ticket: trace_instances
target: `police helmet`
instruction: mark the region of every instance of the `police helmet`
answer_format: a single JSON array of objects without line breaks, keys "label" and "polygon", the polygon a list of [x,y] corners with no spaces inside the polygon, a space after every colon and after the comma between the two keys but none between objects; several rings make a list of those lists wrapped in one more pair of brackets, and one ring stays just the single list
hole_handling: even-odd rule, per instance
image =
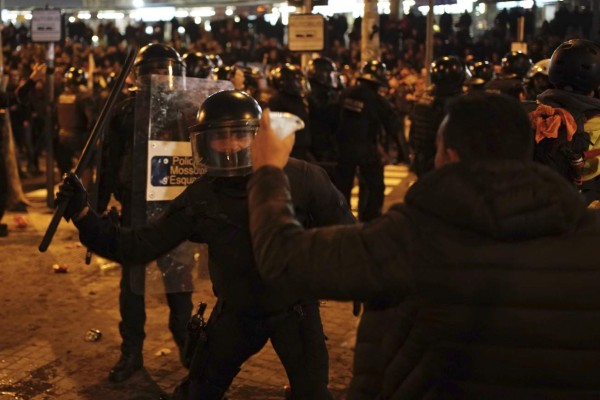
[{"label": "police helmet", "polygon": [[[231,68],[233,69],[232,74],[234,76],[239,73],[243,76],[243,83],[240,85],[243,86],[245,90],[253,91],[257,91],[259,88],[259,81],[263,78],[261,73],[259,69],[254,67],[246,66],[236,65]],[[235,79],[232,76],[232,81]],[[237,83],[234,80],[234,85]]]},{"label": "police helmet", "polygon": [[154,74],[178,76],[185,76],[185,65],[179,53],[173,48],[167,45],[159,43],[154,43],[142,47],[138,53],[133,65],[136,78],[148,75]]},{"label": "police helmet", "polygon": [[362,68],[359,74],[358,79],[375,83],[381,86],[389,87],[389,85],[386,73],[387,69],[385,64],[376,60],[372,60],[365,63]]},{"label": "police helmet", "polygon": [[431,81],[435,86],[435,91],[438,93],[455,93],[462,90],[462,86],[467,78],[470,78],[470,72],[458,57],[454,56],[445,56],[437,59],[431,64],[430,73]]},{"label": "police helmet", "polygon": [[326,57],[318,57],[309,61],[307,68],[307,76],[311,84],[318,84],[329,87],[337,87],[339,82],[337,68],[334,62],[330,59]]},{"label": "police helmet", "polygon": [[87,85],[87,75],[84,70],[79,68],[71,67],[66,72],[64,76],[64,83],[67,85],[77,86],[82,85]]},{"label": "police helmet", "polygon": [[309,87],[300,67],[290,64],[286,64],[273,70],[270,76],[271,85],[278,91],[292,95],[303,96],[307,94]]},{"label": "police helmet", "polygon": [[185,54],[182,58],[186,66],[186,76],[190,77],[203,78],[209,78],[212,67],[212,63],[208,56],[198,51],[192,51]]},{"label": "police helmet", "polygon": [[224,177],[243,176],[251,173],[251,160],[250,145],[258,129],[262,110],[256,100],[244,92],[237,90],[227,90],[213,94],[204,101],[200,107],[197,119],[197,124],[189,128],[194,160],[207,168],[207,175]]},{"label": "police helmet", "polygon": [[529,57],[524,53],[520,51],[511,51],[504,56],[501,61],[501,66],[502,76],[508,78],[523,79],[529,71],[533,65],[533,64]]},{"label": "police helmet", "polygon": [[214,80],[230,80],[235,72],[230,66],[221,66],[219,67],[215,67],[212,71]]},{"label": "police helmet", "polygon": [[217,54],[209,54],[208,57],[212,64],[213,68],[220,67],[223,65],[223,62],[221,57]]},{"label": "police helmet", "polygon": [[494,67],[489,61],[484,60],[482,61],[477,61],[471,64],[470,64],[468,68],[471,74],[471,80],[468,82],[472,85],[477,86],[481,86],[490,81],[494,78]]},{"label": "police helmet", "polygon": [[594,42],[588,40],[578,39],[573,39],[563,43],[556,49],[552,55],[549,70],[549,80],[556,88],[575,92],[583,94],[588,94],[597,89],[600,85],[600,46]]}]

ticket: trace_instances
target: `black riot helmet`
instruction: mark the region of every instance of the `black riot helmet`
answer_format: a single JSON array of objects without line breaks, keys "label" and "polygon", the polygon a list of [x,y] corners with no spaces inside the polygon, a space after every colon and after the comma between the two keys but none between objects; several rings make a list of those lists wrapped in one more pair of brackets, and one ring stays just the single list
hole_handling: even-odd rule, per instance
[{"label": "black riot helmet", "polygon": [[212,64],[213,68],[220,67],[223,65],[223,62],[221,57],[217,54],[209,54],[208,57]]},{"label": "black riot helmet", "polygon": [[469,82],[470,86],[483,86],[494,78],[494,68],[492,64],[485,60],[483,61],[477,61],[471,64],[468,68],[471,74],[471,78]]},{"label": "black riot helmet", "polygon": [[153,74],[175,76],[185,76],[185,65],[179,53],[173,48],[164,44],[154,43],[142,47],[138,53],[133,66],[134,70],[134,74],[137,80],[144,76]]},{"label": "black riot helmet", "polygon": [[376,60],[372,60],[365,63],[362,68],[357,79],[372,82],[380,86],[388,87],[389,85],[386,73],[387,73],[387,69],[385,64]]},{"label": "black riot helmet", "polygon": [[452,94],[460,92],[462,90],[462,86],[467,78],[470,78],[470,72],[458,57],[454,56],[445,56],[439,58],[432,62],[430,70],[431,82],[435,85],[434,88],[435,93],[440,94]]},{"label": "black riot helmet", "polygon": [[258,129],[262,110],[256,100],[244,92],[237,90],[228,90],[215,93],[206,99],[200,107],[197,119],[198,124],[189,128],[193,154],[195,162],[207,168],[207,175],[221,177],[243,176],[251,173],[252,167],[251,160],[250,145]]},{"label": "black riot helmet", "polygon": [[330,59],[326,57],[318,57],[309,61],[307,68],[307,75],[308,79],[311,84],[317,84],[333,88],[337,87],[339,81],[337,68],[334,62]]},{"label": "black riot helmet", "polygon": [[531,59],[524,53],[520,51],[511,51],[504,56],[501,61],[501,65],[502,77],[506,78],[523,79],[529,71],[533,65]]},{"label": "black riot helmet", "polygon": [[212,73],[213,79],[216,80],[230,80],[234,74],[234,70],[230,66],[226,66],[222,66],[213,68]]},{"label": "black riot helmet", "polygon": [[79,68],[71,67],[66,72],[64,76],[64,84],[72,86],[87,85],[87,75],[84,70]]},{"label": "black riot helmet", "polygon": [[290,64],[286,64],[275,69],[271,73],[270,78],[272,86],[278,91],[292,95],[300,96],[304,96],[308,93],[309,87],[300,67]]},{"label": "black riot helmet", "polygon": [[581,39],[573,39],[563,43],[556,49],[552,55],[549,70],[549,80],[556,88],[583,94],[588,94],[593,91],[597,90],[600,85],[600,46],[594,42]]},{"label": "black riot helmet", "polygon": [[190,77],[203,78],[208,78],[210,75],[212,67],[212,63],[208,56],[198,51],[192,51],[185,54],[182,58],[186,66],[186,76]]},{"label": "black riot helmet", "polygon": [[[243,76],[243,82],[239,82],[238,85],[243,86],[244,90],[252,94],[259,90],[259,80],[262,79],[262,75],[259,69],[254,67],[246,66],[236,65],[232,67],[232,80],[235,87],[236,83],[234,78],[237,74]],[[239,80],[242,81],[242,79]]]}]

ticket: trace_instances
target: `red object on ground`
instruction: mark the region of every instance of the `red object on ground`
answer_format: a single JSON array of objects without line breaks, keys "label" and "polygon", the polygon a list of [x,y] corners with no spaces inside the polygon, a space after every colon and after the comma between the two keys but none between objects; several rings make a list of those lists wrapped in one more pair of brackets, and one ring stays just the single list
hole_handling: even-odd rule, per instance
[{"label": "red object on ground", "polygon": [[13,218],[17,228],[23,229],[27,227],[28,227],[29,223],[25,217],[18,215]]}]

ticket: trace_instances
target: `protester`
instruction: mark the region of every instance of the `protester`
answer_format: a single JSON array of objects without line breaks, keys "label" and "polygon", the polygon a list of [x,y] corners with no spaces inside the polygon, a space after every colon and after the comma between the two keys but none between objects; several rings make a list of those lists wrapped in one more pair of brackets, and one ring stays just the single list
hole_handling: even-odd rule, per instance
[{"label": "protester", "polygon": [[394,206],[379,219],[360,225],[304,230],[296,220],[284,170],[291,143],[279,141],[264,117],[252,148],[254,174],[249,183],[250,227],[258,269],[267,282],[297,295],[342,300],[365,300],[366,310],[358,330],[353,378],[348,399],[397,398],[560,398],[577,399],[594,397],[600,390],[600,369],[598,363],[600,324],[595,316],[600,308],[599,282],[600,270],[595,250],[600,234],[600,218],[596,212],[587,209],[579,193],[557,173],[532,161],[532,141],[528,116],[516,100],[497,94],[482,93],[462,96],[453,103],[438,132],[435,169],[413,185],[402,203]]}]

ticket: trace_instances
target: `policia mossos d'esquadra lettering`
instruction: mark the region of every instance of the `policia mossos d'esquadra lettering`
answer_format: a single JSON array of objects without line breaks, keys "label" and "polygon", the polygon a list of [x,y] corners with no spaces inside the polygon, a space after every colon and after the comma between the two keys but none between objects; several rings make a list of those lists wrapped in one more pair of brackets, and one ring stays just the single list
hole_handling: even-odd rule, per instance
[{"label": "policia mossos d'esquadra lettering", "polygon": [[[112,225],[91,211],[86,213],[85,202],[75,201],[83,192],[76,180],[67,180],[59,192],[59,199],[71,198],[65,217],[75,217],[81,241],[99,255],[116,260],[126,265],[141,264],[156,258],[185,240],[209,244],[209,268],[214,290],[218,298],[208,322],[206,345],[197,348],[190,370],[189,399],[221,399],[243,363],[262,348],[269,338],[288,375],[293,399],[332,399],[327,389],[328,375],[328,358],[317,300],[295,298],[282,288],[265,286],[255,266],[249,231],[246,186],[251,173],[250,145],[258,127],[261,109],[255,100],[243,92],[231,90],[219,92],[209,97],[201,106],[197,124],[190,129],[194,156],[207,166],[208,173],[190,186],[172,203],[162,218],[151,224],[135,229],[122,228]],[[285,169],[290,183],[296,213],[305,227],[312,227],[355,222],[346,202],[320,167],[292,158]]]}]

